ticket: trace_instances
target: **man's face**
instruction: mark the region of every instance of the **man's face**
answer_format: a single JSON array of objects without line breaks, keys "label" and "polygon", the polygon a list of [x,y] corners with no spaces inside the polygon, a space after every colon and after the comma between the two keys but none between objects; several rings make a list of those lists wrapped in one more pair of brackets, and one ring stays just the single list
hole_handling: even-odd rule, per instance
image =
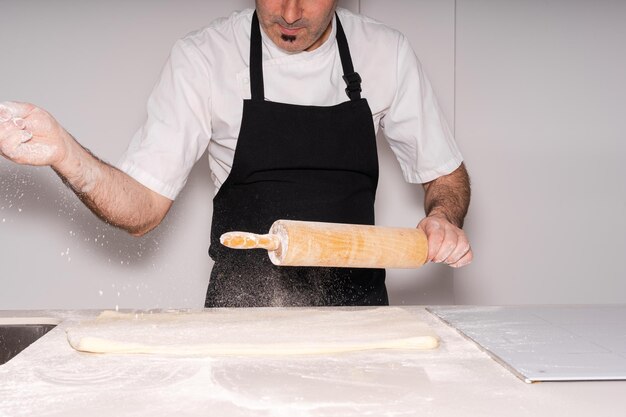
[{"label": "man's face", "polygon": [[331,23],[338,0],[256,0],[256,8],[260,24],[265,32],[278,47],[288,52],[312,51],[321,45],[327,38],[331,30]]}]

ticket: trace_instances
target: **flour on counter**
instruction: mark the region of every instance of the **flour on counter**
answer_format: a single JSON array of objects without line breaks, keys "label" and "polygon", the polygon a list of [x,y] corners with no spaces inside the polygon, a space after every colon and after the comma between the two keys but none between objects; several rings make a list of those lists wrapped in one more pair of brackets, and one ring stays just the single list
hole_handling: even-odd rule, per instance
[{"label": "flour on counter", "polygon": [[[159,355],[87,354],[72,349],[66,339],[66,330],[95,317],[93,313],[72,311],[59,315],[39,311],[36,316],[57,317],[62,323],[9,362],[0,367],[0,416],[21,417],[95,417],[128,416],[138,417],[203,416],[210,415],[236,417],[264,416],[309,417],[415,416],[504,415],[510,416],[555,415],[574,399],[585,396],[572,394],[570,388],[557,396],[545,392],[549,385],[529,388],[455,331],[419,307],[402,307],[415,321],[427,323],[441,339],[440,348],[428,350],[375,350],[326,355],[188,357]],[[140,318],[143,312],[136,311],[129,316]],[[355,308],[337,309],[328,310],[344,312]],[[581,406],[582,413],[590,411]]]}]

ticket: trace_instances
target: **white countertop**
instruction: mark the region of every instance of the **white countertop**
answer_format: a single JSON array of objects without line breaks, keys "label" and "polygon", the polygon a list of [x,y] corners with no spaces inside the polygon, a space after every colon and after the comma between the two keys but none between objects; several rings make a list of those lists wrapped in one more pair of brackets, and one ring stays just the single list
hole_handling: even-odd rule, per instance
[{"label": "white countertop", "polygon": [[441,347],[430,351],[386,351],[276,358],[225,357],[217,358],[179,358],[139,355],[95,355],[76,352],[67,343],[64,329],[80,320],[95,316],[96,311],[0,311],[0,317],[50,317],[62,320],[57,327],[0,368],[0,416],[91,416],[290,416],[499,416],[623,416],[626,408],[626,381],[524,383],[451,328],[421,307],[405,307],[430,325],[441,338]]}]

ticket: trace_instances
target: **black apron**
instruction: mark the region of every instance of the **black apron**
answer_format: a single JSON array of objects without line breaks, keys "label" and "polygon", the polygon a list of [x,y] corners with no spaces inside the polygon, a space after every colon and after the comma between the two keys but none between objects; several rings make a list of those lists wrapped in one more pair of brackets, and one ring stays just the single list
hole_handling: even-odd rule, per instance
[{"label": "black apron", "polygon": [[374,203],[378,177],[378,160],[372,115],[367,101],[360,97],[360,77],[354,71],[345,35],[337,16],[337,41],[350,101],[328,107],[291,105],[264,100],[262,57],[262,42],[258,19],[255,11],[252,21],[250,61],[251,100],[244,100],[242,121],[231,172],[215,197],[209,253],[214,262],[205,303],[205,307],[388,305],[385,283],[385,271],[381,269],[363,269],[273,266],[265,250],[233,250],[220,244],[219,237],[227,231],[245,231],[266,234],[275,220],[281,219],[374,225]]}]

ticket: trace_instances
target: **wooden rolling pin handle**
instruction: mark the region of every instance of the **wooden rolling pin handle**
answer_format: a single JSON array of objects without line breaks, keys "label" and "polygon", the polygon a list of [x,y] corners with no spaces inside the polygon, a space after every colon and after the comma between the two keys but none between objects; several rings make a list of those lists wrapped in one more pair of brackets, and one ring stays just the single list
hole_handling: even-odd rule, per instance
[{"label": "wooden rolling pin handle", "polygon": [[277,236],[270,234],[261,235],[245,232],[238,232],[227,232],[220,236],[220,243],[232,249],[254,249],[258,248],[265,249],[269,251],[274,251],[279,249],[281,245],[281,241]]}]

